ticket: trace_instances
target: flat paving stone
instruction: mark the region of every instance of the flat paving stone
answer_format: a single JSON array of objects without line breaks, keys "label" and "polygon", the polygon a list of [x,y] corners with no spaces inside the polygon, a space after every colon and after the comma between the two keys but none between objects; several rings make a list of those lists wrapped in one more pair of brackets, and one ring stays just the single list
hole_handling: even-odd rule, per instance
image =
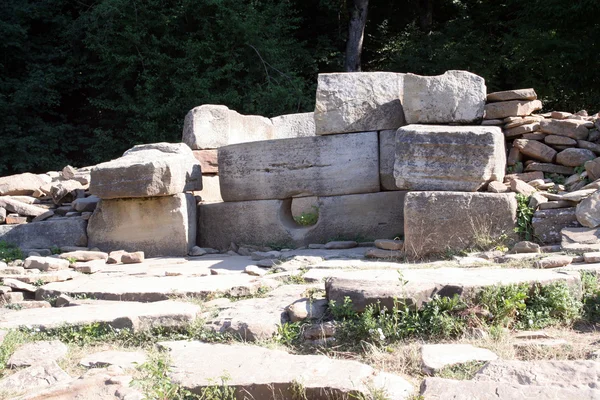
[{"label": "flat paving stone", "polygon": [[82,359],[79,364],[85,367],[93,368],[106,367],[114,365],[124,369],[131,369],[146,362],[147,358],[146,354],[141,351],[114,351],[110,350],[91,354]]},{"label": "flat paving stone", "polygon": [[16,350],[10,358],[8,362],[9,366],[14,368],[21,367],[26,367],[38,364],[47,361],[57,361],[66,355],[69,349],[66,345],[58,340],[54,340],[52,341],[42,341],[25,344]]},{"label": "flat paving stone", "polygon": [[37,389],[48,387],[57,383],[68,381],[72,379],[68,374],[59,367],[55,361],[47,361],[24,369],[6,377],[0,380],[0,393],[19,394],[24,393],[28,393]]},{"label": "flat paving stone", "polygon": [[138,301],[151,302],[165,300],[177,295],[182,296],[204,297],[208,295],[218,293],[226,294],[236,297],[254,294],[262,286],[277,287],[280,283],[272,279],[253,277],[246,274],[239,274],[223,276],[164,276],[160,277],[150,276],[106,276],[98,277],[98,273],[90,276],[82,276],[75,280],[66,282],[49,284],[42,287],[36,292],[36,298],[41,299],[51,297],[56,297],[61,294],[85,296],[97,299],[127,301]]},{"label": "flat paving stone", "polygon": [[586,389],[590,388],[600,390],[600,362],[587,360],[544,360],[528,361],[506,360],[496,360],[488,363],[474,376],[473,381],[490,381],[514,384],[523,384],[539,386],[549,386],[565,388]]},{"label": "flat paving stone", "polygon": [[450,296],[458,294],[464,297],[472,296],[484,287],[525,283],[535,283],[546,284],[559,281],[565,282],[576,290],[579,290],[580,280],[579,274],[571,274],[549,270],[532,269],[466,268],[433,268],[429,269],[405,269],[399,274],[397,270],[372,270],[350,271],[338,270],[328,271],[330,277],[326,283],[327,298],[341,304],[346,296],[350,298],[356,311],[363,311],[367,305],[380,302],[382,306],[391,309],[396,300],[404,301],[407,305],[419,307],[435,294],[442,296]]},{"label": "flat paving stone", "polygon": [[597,390],[591,389],[572,389],[542,386],[500,383],[491,381],[478,381],[454,380],[438,378],[426,378],[421,385],[421,395],[424,400],[514,400],[519,399],[552,400],[596,400],[600,399],[600,394]]},{"label": "flat paving stone", "polygon": [[481,348],[466,344],[429,344],[421,346],[421,354],[422,368],[425,373],[432,375],[445,367],[458,364],[462,364],[474,361],[490,361],[495,360],[499,357],[490,350]]},{"label": "flat paving stone", "polygon": [[323,287],[319,285],[285,285],[274,290],[265,297],[242,300],[231,304],[208,322],[207,327],[221,333],[231,333],[239,336],[246,341],[266,340],[272,338],[277,331],[279,325],[290,321],[286,307],[295,301],[305,297],[304,294],[308,288]]},{"label": "flat paving stone", "polygon": [[399,376],[376,371],[372,367],[355,361],[329,358],[321,355],[292,355],[283,351],[239,344],[230,345],[183,341],[161,342],[161,346],[169,350],[172,368],[170,375],[171,379],[194,393],[199,394],[203,387],[214,385],[225,375],[229,376],[228,385],[236,388],[239,394],[245,393],[249,398],[260,399],[272,398],[273,391],[286,399],[293,398],[291,387],[294,383],[300,383],[305,388],[307,398],[316,400],[338,398],[350,395],[368,395],[372,389],[382,389],[390,399],[407,399],[414,390],[411,384]]},{"label": "flat paving stone", "polygon": [[25,326],[30,328],[51,329],[66,325],[80,326],[95,323],[105,323],[115,328],[129,328],[136,331],[163,326],[184,326],[193,321],[200,312],[200,306],[193,304],[175,301],[162,301],[153,303],[119,302],[80,305],[82,306],[45,309],[31,309],[11,312],[0,315],[0,329],[13,329]]}]

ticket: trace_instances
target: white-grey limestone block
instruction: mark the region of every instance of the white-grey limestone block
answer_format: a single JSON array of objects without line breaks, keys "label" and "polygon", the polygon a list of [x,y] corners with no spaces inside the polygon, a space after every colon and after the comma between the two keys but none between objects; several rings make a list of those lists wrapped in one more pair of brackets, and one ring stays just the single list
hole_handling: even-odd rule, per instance
[{"label": "white-grey limestone block", "polygon": [[397,130],[385,130],[379,132],[379,162],[380,184],[382,190],[399,190],[396,185],[396,181],[394,177],[395,149],[396,147],[396,134]]},{"label": "white-grey limestone block", "polygon": [[176,194],[178,195],[138,199],[123,199],[101,200],[89,221],[88,232],[90,248],[96,247],[102,251],[123,250],[130,252],[143,251],[147,257],[166,256],[186,256],[191,248],[195,245],[196,237],[196,205],[194,197],[190,194]]},{"label": "white-grey limestone block", "polygon": [[500,128],[491,126],[449,126],[427,125],[409,125],[399,129],[396,135],[396,155],[394,173],[397,188],[405,190],[439,190],[475,192],[492,181],[504,181],[506,163],[505,140]]},{"label": "white-grey limestone block", "polygon": [[213,149],[232,144],[274,139],[273,123],[267,118],[261,116],[243,115],[223,105],[206,105],[196,107],[187,113],[184,122],[182,142],[186,144],[193,150],[208,149]]},{"label": "white-grey limestone block", "polygon": [[431,254],[441,254],[448,250],[459,250],[473,247],[482,238],[496,239],[504,235],[510,238],[515,238],[514,228],[516,223],[517,200],[514,193],[476,193],[454,192],[409,192],[406,196],[404,207],[404,216],[405,252],[416,258]]},{"label": "white-grey limestone block", "polygon": [[295,138],[298,137],[315,136],[315,132],[314,112],[309,112],[307,113],[302,113],[282,115],[270,119],[273,125],[273,139]]},{"label": "white-grey limestone block", "polygon": [[185,144],[156,143],[135,146],[124,153],[122,157],[111,161],[99,164],[92,169],[91,173],[90,192],[103,199],[128,198],[167,196],[190,191],[202,189],[202,176],[200,163],[194,156],[192,151]]},{"label": "white-grey limestone block", "polygon": [[253,245],[280,244],[285,247],[304,246],[313,243],[324,243],[335,237],[354,239],[373,240],[377,238],[392,238],[403,232],[403,205],[406,192],[397,191],[340,196],[320,197],[315,200],[318,213],[318,222],[311,226],[302,226],[295,222],[292,215],[292,199],[280,200],[265,200],[203,204],[198,205],[199,233],[199,246],[208,247],[223,249],[228,248],[231,242]]},{"label": "white-grey limestone block", "polygon": [[402,102],[405,74],[386,72],[355,72],[353,73],[337,73],[319,74],[318,79],[314,117],[317,135],[359,132],[378,130],[396,129],[405,124]]},{"label": "white-grey limestone block", "polygon": [[418,124],[473,123],[483,118],[486,96],[486,87],[484,78],[466,71],[452,70],[437,76],[421,76],[413,74],[406,74],[404,78],[404,86],[403,107],[407,124]]},{"label": "white-grey limestone block", "polygon": [[86,231],[87,221],[79,218],[53,218],[45,221],[14,225],[0,225],[0,241],[5,241],[16,245],[24,249],[48,249],[53,247],[78,246],[86,247],[88,239]]},{"label": "white-grey limestone block", "polygon": [[364,132],[355,134],[341,135],[319,136],[248,143],[226,146],[219,149],[219,177],[221,194],[224,201],[236,201],[282,199],[293,197],[328,196],[375,192],[380,191],[379,178],[378,137],[376,132]]}]

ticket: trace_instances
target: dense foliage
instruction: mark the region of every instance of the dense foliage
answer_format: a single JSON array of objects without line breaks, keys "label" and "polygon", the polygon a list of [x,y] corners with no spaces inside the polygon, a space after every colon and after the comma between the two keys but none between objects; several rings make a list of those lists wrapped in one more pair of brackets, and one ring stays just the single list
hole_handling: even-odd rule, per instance
[{"label": "dense foliage", "polygon": [[[348,19],[348,0],[76,0],[6,0],[0,3],[0,127],[3,139],[0,154],[0,175],[23,171],[46,171],[67,165],[84,166],[115,157],[135,143],[180,140],[184,114],[192,107],[206,103],[224,104],[243,113],[270,115],[312,110],[317,72],[341,71]],[[600,2],[589,0],[566,2],[559,0],[502,0],[494,2],[475,0],[370,0],[363,55],[363,69],[434,74],[450,69],[466,69],[486,77],[489,91],[534,86],[548,108],[574,111],[583,108],[596,113],[600,107],[600,71],[597,67],[600,36]],[[422,5],[432,4],[431,20],[424,24]]]}]

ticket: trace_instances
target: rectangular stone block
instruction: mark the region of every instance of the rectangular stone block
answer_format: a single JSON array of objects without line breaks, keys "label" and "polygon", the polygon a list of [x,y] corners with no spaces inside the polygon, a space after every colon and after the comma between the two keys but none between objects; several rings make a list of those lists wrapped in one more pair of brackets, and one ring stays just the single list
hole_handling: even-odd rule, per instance
[{"label": "rectangular stone block", "polygon": [[503,182],[506,165],[506,157],[504,135],[499,127],[485,126],[450,126],[428,125],[409,125],[399,129],[396,135],[396,155],[394,169],[394,175],[397,187],[404,190],[416,190],[477,191],[491,181]]},{"label": "rectangular stone block", "polygon": [[193,152],[194,156],[199,162],[201,166],[201,170],[203,175],[208,174],[218,174],[218,152],[215,148],[210,150],[194,150]]},{"label": "rectangular stone block", "polygon": [[121,199],[101,200],[89,221],[88,231],[89,241],[89,247],[96,247],[103,251],[108,252],[116,250],[135,251],[144,251],[146,257],[167,256],[186,256],[190,248],[195,245],[196,233],[196,205],[194,197],[190,194],[178,194],[173,196],[169,196],[139,199]]},{"label": "rectangular stone block", "polygon": [[540,242],[544,244],[555,244],[561,242],[561,230],[564,228],[580,227],[576,217],[576,207],[569,207],[571,208],[549,209],[536,211],[533,216],[532,222],[535,238]]},{"label": "rectangular stone block", "polygon": [[199,231],[199,246],[223,249],[229,248],[230,243],[261,245],[302,246],[314,243],[324,243],[334,238],[371,240],[383,238],[393,238],[404,233],[403,208],[405,192],[397,191],[342,196],[320,197],[315,200],[318,211],[318,222],[311,226],[301,226],[294,219],[292,214],[293,200],[266,200],[204,204],[198,205]]},{"label": "rectangular stone block", "polygon": [[48,249],[54,247],[76,246],[87,247],[88,241],[86,229],[88,222],[80,218],[54,218],[45,221],[16,225],[4,225],[0,226],[0,240],[17,245],[21,248],[28,249]]},{"label": "rectangular stone block", "polygon": [[432,254],[442,254],[449,250],[453,251],[471,248],[499,238],[504,234],[509,238],[517,238],[514,232],[517,205],[515,193],[474,193],[452,192],[409,192],[406,196],[404,211],[405,252],[416,259]]},{"label": "rectangular stone block", "polygon": [[194,195],[201,197],[201,201],[207,203],[222,202],[223,200],[221,196],[220,190],[219,177],[216,175],[203,175],[203,187],[201,191],[194,192]]},{"label": "rectangular stone block", "polygon": [[488,103],[485,107],[485,119],[502,119],[507,117],[528,116],[534,112],[542,109],[542,103],[538,100],[529,101],[523,100],[513,100],[511,101],[505,101],[494,103]]},{"label": "rectangular stone block", "polygon": [[437,76],[421,76],[413,74],[406,74],[404,78],[403,106],[407,124],[423,124],[472,123],[483,118],[486,95],[486,88],[485,81],[482,77],[466,71],[451,70]]},{"label": "rectangular stone block", "polygon": [[248,143],[226,146],[219,149],[219,175],[222,198],[226,201],[241,201],[313,196],[328,196],[361,193],[376,192],[380,190],[379,179],[378,137],[376,132],[363,132],[349,135],[319,136]]},{"label": "rectangular stone block", "polygon": [[387,130],[379,132],[379,153],[380,183],[382,190],[399,190],[396,185],[396,181],[394,177],[395,149],[396,149],[396,134],[397,130]]},{"label": "rectangular stone block", "polygon": [[570,227],[561,229],[560,233],[561,237],[561,247],[563,251],[581,252],[600,251],[600,228]]},{"label": "rectangular stone block", "polygon": [[351,73],[337,73],[319,74],[314,115],[316,134],[321,135],[379,130],[397,129],[405,124],[404,113],[401,101],[403,97],[404,74],[387,72],[355,72]]},{"label": "rectangular stone block", "polygon": [[136,146],[124,153],[122,157],[111,161],[99,164],[92,169],[89,191],[93,194],[103,199],[128,198],[167,196],[189,191],[202,190],[202,173],[200,163],[189,148],[185,144],[156,143]]},{"label": "rectangular stone block", "polygon": [[315,136],[316,129],[315,131],[314,112],[310,112],[306,113],[302,113],[282,115],[270,119],[273,125],[273,139],[295,138],[300,137]]}]

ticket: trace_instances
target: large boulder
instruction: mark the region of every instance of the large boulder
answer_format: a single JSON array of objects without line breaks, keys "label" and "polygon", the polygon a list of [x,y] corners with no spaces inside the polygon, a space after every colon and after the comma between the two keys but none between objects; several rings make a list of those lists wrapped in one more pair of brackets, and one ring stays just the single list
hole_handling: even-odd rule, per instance
[{"label": "large boulder", "polygon": [[590,228],[595,228],[600,226],[600,191],[597,191],[590,196],[584,199],[577,205],[576,212],[576,216],[577,220],[582,226]]},{"label": "large boulder", "polygon": [[44,179],[44,177],[30,173],[21,174],[3,177],[0,177],[0,196],[11,195],[31,195],[38,190],[45,184],[50,182],[50,178]]},{"label": "large boulder", "polygon": [[405,192],[396,191],[342,196],[319,197],[316,203],[318,214],[318,221],[313,226],[300,226],[292,217],[293,200],[266,200],[202,204],[198,206],[199,240],[201,246],[223,249],[228,248],[231,242],[257,245],[276,244],[286,247],[304,246],[313,243],[324,243],[334,237],[361,238],[372,240],[379,238],[392,238],[403,233],[403,208]]},{"label": "large boulder", "polygon": [[314,115],[316,135],[358,132],[377,130],[396,129],[405,124],[403,108],[401,101],[404,83],[404,74],[387,72],[356,72],[352,73],[339,73],[319,74]]},{"label": "large boulder", "polygon": [[283,199],[293,197],[316,196],[327,196],[374,192],[379,191],[378,137],[376,132],[365,132],[348,135],[319,136],[238,144],[219,148],[219,173],[221,196],[226,201],[239,201],[269,199]]},{"label": "large boulder", "polygon": [[99,164],[91,170],[91,179],[89,191],[93,194],[103,199],[151,197],[158,196],[167,196],[194,190],[202,190],[202,176],[200,163],[194,156],[193,152],[184,144],[156,143],[136,146],[124,153],[122,157],[111,161]]},{"label": "large boulder", "polygon": [[273,123],[267,118],[259,116],[249,116],[243,115],[222,105],[201,105],[189,111],[185,118],[184,122],[182,142],[186,144],[193,150],[208,149],[214,149],[231,144],[242,143],[263,140],[275,139],[273,129]]},{"label": "large boulder", "polygon": [[53,218],[45,221],[16,225],[0,225],[0,240],[14,244],[24,249],[48,249],[55,246],[60,247],[74,246],[87,247],[88,242],[86,230],[87,225],[87,221],[79,218]]},{"label": "large boulder", "polygon": [[437,76],[421,76],[407,73],[404,78],[403,107],[407,124],[432,124],[461,123],[466,124],[481,120],[483,116],[486,97],[486,90],[485,81],[482,77],[466,71],[451,70]]},{"label": "large boulder", "polygon": [[507,117],[527,116],[538,110],[542,110],[542,103],[538,100],[529,101],[525,100],[512,100],[510,101],[505,101],[493,103],[488,103],[485,107],[485,119],[503,119]]},{"label": "large boulder", "polygon": [[405,197],[404,215],[405,252],[413,257],[418,258],[431,254],[439,254],[449,250],[459,250],[472,247],[482,242],[498,240],[502,235],[507,235],[509,239],[515,236],[514,230],[516,219],[517,202],[514,193],[473,193],[451,192],[409,192]]},{"label": "large boulder", "polygon": [[89,239],[89,247],[96,247],[103,251],[108,252],[114,250],[143,251],[147,257],[166,256],[186,256],[196,240],[196,205],[194,197],[189,194],[176,194],[178,195],[139,199],[123,199],[101,200],[89,221],[88,231]]},{"label": "large boulder", "polygon": [[396,185],[399,189],[416,190],[476,191],[492,181],[503,182],[506,164],[505,142],[501,129],[497,127],[481,126],[448,126],[426,125],[409,125],[399,129],[396,135],[396,156],[394,170]]},{"label": "large boulder", "polygon": [[558,120],[556,119],[548,119],[540,121],[540,130],[545,133],[555,135],[564,136],[578,140],[586,140],[588,136],[589,132],[588,128],[585,126],[587,121],[571,119]]}]

